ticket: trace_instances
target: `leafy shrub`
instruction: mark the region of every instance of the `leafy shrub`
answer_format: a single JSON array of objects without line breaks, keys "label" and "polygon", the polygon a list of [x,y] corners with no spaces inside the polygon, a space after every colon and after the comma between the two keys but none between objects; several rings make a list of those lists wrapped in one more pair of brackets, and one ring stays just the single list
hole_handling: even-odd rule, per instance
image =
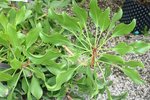
[{"label": "leafy shrub", "polygon": [[[0,54],[0,58],[1,62],[10,65],[10,68],[6,69],[0,69],[0,97],[6,98],[9,100],[20,99],[18,100],[25,99],[29,100],[36,99],[47,99],[54,98],[62,100],[63,98],[74,99],[85,99],[85,97],[94,98],[99,94],[104,94],[106,91],[109,99],[111,100],[117,98],[124,98],[127,94],[125,93],[120,96],[113,96],[109,90],[109,86],[112,84],[112,80],[108,80],[112,72],[111,69],[114,67],[118,68],[134,82],[138,84],[144,83],[136,69],[137,67],[144,68],[143,62],[139,61],[125,61],[122,57],[128,53],[137,53],[139,54],[144,53],[150,48],[150,44],[140,41],[129,44],[123,42],[119,44],[112,48],[106,48],[105,45],[110,39],[128,34],[134,29],[136,23],[135,19],[128,25],[121,23],[116,25],[116,22],[122,17],[122,12],[121,8],[110,20],[110,9],[108,8],[104,10],[104,11],[97,6],[97,0],[91,0],[90,5],[90,9],[88,13],[85,9],[79,7],[74,1],[73,4],[73,11],[75,14],[74,18],[65,13],[59,14],[55,13],[54,9],[49,9],[48,17],[45,16],[45,20],[49,19],[54,21],[60,25],[61,29],[56,31],[55,29],[52,33],[45,31],[45,27],[52,26],[48,24],[41,24],[43,20],[39,21],[33,22],[34,25],[28,24],[34,16],[32,11],[28,9],[24,6],[17,11],[15,9],[11,9],[6,15],[1,11],[0,18],[0,48],[1,46]],[[87,24],[87,19],[91,18],[96,28],[95,32],[89,31]],[[22,30],[23,26],[25,29],[27,26],[27,30]],[[106,34],[103,38],[102,34]]]}]

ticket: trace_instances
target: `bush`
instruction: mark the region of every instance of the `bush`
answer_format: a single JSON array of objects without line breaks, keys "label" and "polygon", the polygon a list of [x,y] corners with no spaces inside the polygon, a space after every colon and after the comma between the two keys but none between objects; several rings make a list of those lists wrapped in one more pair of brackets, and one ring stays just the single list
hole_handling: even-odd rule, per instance
[{"label": "bush", "polygon": [[[98,94],[102,94],[106,92],[110,100],[117,98],[124,98],[128,93],[121,94],[121,96],[113,96],[109,90],[109,86],[113,83],[108,77],[111,75],[112,71],[111,69],[114,67],[118,68],[134,82],[138,84],[143,84],[144,82],[140,77],[136,69],[137,67],[144,68],[143,62],[139,61],[124,61],[123,56],[129,53],[137,53],[139,54],[144,53],[150,48],[150,44],[140,41],[129,44],[123,42],[119,44],[112,48],[105,48],[104,44],[105,45],[110,39],[128,34],[133,30],[137,22],[134,20],[129,24],[122,24],[124,23],[116,24],[116,22],[122,17],[122,12],[121,8],[110,20],[110,9],[108,8],[104,10],[100,9],[97,5],[97,0],[91,0],[90,5],[90,11],[88,12],[84,9],[80,7],[73,1],[73,11],[76,16],[72,17],[65,13],[57,14],[51,7],[48,11],[48,15],[41,12],[41,17],[37,17],[37,12],[28,9],[24,6],[20,9],[10,9],[7,14],[5,11],[1,12],[0,17],[0,30],[0,45],[1,49],[0,54],[0,58],[2,63],[6,63],[11,68],[5,69],[0,69],[0,97],[5,98],[9,100],[20,99],[25,99],[29,100],[36,99],[47,99],[54,98],[60,100],[64,98],[73,99],[85,99],[85,96],[91,98],[95,98]],[[88,17],[92,20],[97,30],[93,33],[88,29],[87,22]],[[101,35],[106,33],[105,38]],[[56,23],[52,22],[55,21]]]}]

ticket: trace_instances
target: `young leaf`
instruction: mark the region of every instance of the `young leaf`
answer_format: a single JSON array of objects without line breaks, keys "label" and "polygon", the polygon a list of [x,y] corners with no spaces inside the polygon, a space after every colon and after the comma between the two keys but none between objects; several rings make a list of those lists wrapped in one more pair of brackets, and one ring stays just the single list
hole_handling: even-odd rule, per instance
[{"label": "young leaf", "polygon": [[31,91],[31,87],[28,87],[27,100],[32,100]]},{"label": "young leaf", "polygon": [[[61,8],[67,6],[70,2],[70,0],[66,0],[60,1],[52,0],[54,1],[50,2],[50,7],[53,8]],[[48,2],[49,2],[49,1],[48,0]]]},{"label": "young leaf", "polygon": [[24,5],[16,14],[16,25],[17,25],[24,20],[25,14],[26,9]]},{"label": "young leaf", "polygon": [[9,94],[9,90],[7,86],[3,85],[0,81],[0,97],[5,97]]},{"label": "young leaf", "polygon": [[49,35],[42,33],[40,33],[40,36],[43,42],[48,43],[49,43],[59,46],[70,44],[71,44],[69,40],[67,38],[60,34],[55,34]]},{"label": "young leaf", "polygon": [[105,78],[109,77],[110,76],[112,72],[111,73],[111,69],[110,65],[106,65],[105,68],[105,73],[104,74]]},{"label": "young leaf", "polygon": [[63,16],[60,14],[56,14],[53,9],[49,9],[48,11],[48,15],[52,20],[56,20],[59,24],[63,24]]},{"label": "young leaf", "polygon": [[34,55],[30,53],[27,54],[29,55],[27,55],[31,61],[35,64],[49,65],[49,62],[54,59],[59,58],[57,57],[61,56],[61,53],[60,53],[55,50],[50,49],[49,51],[48,49],[44,55]]},{"label": "young leaf", "polygon": [[31,10],[27,10],[25,14],[25,16],[24,21],[26,19],[31,15],[32,11]]},{"label": "young leaf", "polygon": [[100,26],[99,25],[99,23],[101,11],[97,4],[98,4],[97,1],[98,0],[91,0],[90,5],[90,16],[94,23],[95,23],[96,27]]},{"label": "young leaf", "polygon": [[36,77],[41,79],[45,81],[45,76],[43,72],[38,68],[36,67],[34,67],[34,72]]},{"label": "young leaf", "polygon": [[110,8],[107,8],[104,12],[100,13],[99,20],[99,24],[101,32],[105,31],[108,27],[110,24]]},{"label": "young leaf", "polygon": [[27,93],[28,89],[28,86],[26,81],[24,77],[21,82],[22,84],[22,88],[25,93]]},{"label": "young leaf", "polygon": [[78,24],[78,20],[77,20],[73,17],[71,17],[65,13],[64,13],[60,15],[56,14],[52,9],[49,9],[49,17],[54,20],[55,20],[64,28],[72,32],[75,32],[80,31],[80,28]]},{"label": "young leaf", "polygon": [[16,20],[15,18],[16,24],[17,25],[19,24],[29,17],[32,12],[33,11],[29,10],[27,11],[25,6],[23,6],[16,14]]},{"label": "young leaf", "polygon": [[129,34],[134,28],[136,24],[136,20],[134,18],[130,24],[124,24],[122,23],[115,27],[115,28],[112,34],[112,37],[116,37]]},{"label": "young leaf", "polygon": [[19,80],[18,80],[20,76],[21,72],[17,72],[19,73],[15,73],[15,75],[11,78],[12,79],[7,81],[7,85],[11,88],[17,87],[15,86],[17,85],[16,82],[17,84]]},{"label": "young leaf", "polygon": [[7,28],[8,20],[6,16],[2,13],[0,15],[0,23],[3,27],[5,30],[6,32]]},{"label": "young leaf", "polygon": [[42,30],[42,28],[40,27],[42,27],[40,23],[39,23],[36,28],[33,29],[28,32],[26,38],[26,49],[28,49],[34,42],[35,44],[35,42],[38,38],[39,34]]},{"label": "young leaf", "polygon": [[65,65],[64,64],[60,64],[53,61],[50,61],[48,66],[45,67],[53,74],[56,75],[60,74],[63,70],[63,68]]},{"label": "young leaf", "polygon": [[7,81],[12,79],[12,76],[11,75],[6,73],[0,72],[0,78],[1,76],[0,81],[0,82],[3,81]]},{"label": "young leaf", "polygon": [[144,54],[146,51],[150,50],[150,43],[147,43],[142,41],[139,41],[132,43],[129,45],[133,47],[133,51],[136,53]]},{"label": "young leaf", "polygon": [[125,43],[123,42],[120,43],[115,47],[112,49],[117,52],[121,55],[125,55],[125,54],[133,51],[133,48]]},{"label": "young leaf", "polygon": [[30,85],[31,89],[31,92],[34,97],[38,100],[42,97],[43,93],[43,91],[41,87],[38,79],[33,76],[31,82],[31,87]]},{"label": "young leaf", "polygon": [[8,40],[12,45],[15,49],[16,48],[19,47],[20,43],[19,38],[18,40],[18,35],[15,28],[14,29],[13,25],[9,24],[7,25],[7,29],[6,33],[8,36]]},{"label": "young leaf", "polygon": [[13,24],[11,25],[16,25],[16,19],[15,21],[17,11],[14,9],[10,9],[10,11],[8,13],[8,17],[9,23]]},{"label": "young leaf", "polygon": [[137,71],[134,69],[130,69],[132,68],[124,67],[126,68],[122,68],[122,70],[124,73],[126,75],[134,82],[137,84],[143,84],[144,82],[141,78]]},{"label": "young leaf", "polygon": [[123,12],[121,8],[120,8],[118,12],[113,15],[115,16],[113,16],[108,30],[110,31],[111,30],[115,27],[115,22],[121,19]]},{"label": "young leaf", "polygon": [[129,62],[125,62],[125,64],[126,66],[134,68],[139,67],[144,68],[144,64],[140,61],[127,61]]},{"label": "young leaf", "polygon": [[[83,25],[83,28],[85,24],[86,25],[87,18],[88,16],[86,10],[78,6],[76,2],[74,0],[73,3],[73,12],[75,13],[79,20],[81,25]],[[81,12],[82,12],[82,13],[81,14]]]},{"label": "young leaf", "polygon": [[104,62],[108,62],[114,64],[120,64],[120,65],[124,64],[124,60],[119,56],[108,54],[103,54],[100,58],[99,60]]},{"label": "young leaf", "polygon": [[8,47],[9,44],[8,41],[6,41],[5,37],[4,39],[4,35],[1,31],[0,33],[0,45],[2,45],[6,47]]},{"label": "young leaf", "polygon": [[111,93],[109,89],[107,88],[106,87],[107,97],[108,95],[108,100],[113,100],[111,96]]},{"label": "young leaf", "polygon": [[128,93],[126,92],[124,93],[122,93],[119,95],[118,96],[114,95],[111,96],[113,100],[126,100],[126,98],[128,95]]},{"label": "young leaf", "polygon": [[62,84],[70,80],[74,72],[77,68],[69,68],[68,70],[64,71],[56,76],[56,84],[52,86],[51,86],[46,83],[45,84],[48,90],[51,91],[56,91],[61,89]]},{"label": "young leaf", "polygon": [[22,67],[22,63],[17,59],[15,58],[11,61],[10,62],[10,66],[14,69],[18,69]]}]

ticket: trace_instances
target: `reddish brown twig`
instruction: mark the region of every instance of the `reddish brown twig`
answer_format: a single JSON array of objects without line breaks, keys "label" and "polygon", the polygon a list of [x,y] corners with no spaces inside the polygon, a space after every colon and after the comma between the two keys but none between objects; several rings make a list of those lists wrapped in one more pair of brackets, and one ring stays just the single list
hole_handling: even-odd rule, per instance
[{"label": "reddish brown twig", "polygon": [[24,68],[28,66],[29,64],[30,66],[30,60],[29,59],[23,64],[22,65],[23,69]]},{"label": "reddish brown twig", "polygon": [[91,64],[90,64],[93,69],[95,63],[95,59],[97,56],[97,48],[93,48],[92,53],[91,60]]},{"label": "reddish brown twig", "polygon": [[73,100],[72,97],[71,97],[69,92],[67,92],[66,95],[67,100]]}]

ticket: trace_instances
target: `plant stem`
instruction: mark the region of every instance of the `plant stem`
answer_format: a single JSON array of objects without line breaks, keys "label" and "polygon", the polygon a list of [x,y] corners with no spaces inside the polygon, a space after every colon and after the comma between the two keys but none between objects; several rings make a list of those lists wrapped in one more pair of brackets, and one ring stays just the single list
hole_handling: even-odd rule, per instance
[{"label": "plant stem", "polygon": [[111,65],[120,69],[121,70],[123,69],[119,66],[108,62],[100,61],[98,62],[101,62]]},{"label": "plant stem", "polygon": [[[102,69],[97,62],[97,65],[99,68],[102,74],[102,76],[104,80],[105,84],[107,84],[107,82]],[[108,85],[105,85],[108,96],[110,100],[112,100],[111,94],[107,86]]]},{"label": "plant stem", "polygon": [[95,39],[95,43],[94,47],[97,48],[97,40],[98,36],[97,38],[98,32],[98,27],[96,27]]},{"label": "plant stem", "polygon": [[14,57],[15,58],[16,58],[15,54],[11,47],[9,45],[9,48],[12,53]]},{"label": "plant stem", "polygon": [[25,74],[23,70],[23,74],[25,78],[25,80],[29,88],[29,84]]},{"label": "plant stem", "polygon": [[83,50],[89,51],[89,50],[80,46],[74,44],[72,45]]},{"label": "plant stem", "polygon": [[84,25],[87,37],[88,43],[89,41],[90,49],[92,49],[92,45],[90,39],[87,27],[88,26]]},{"label": "plant stem", "polygon": [[103,32],[101,30],[100,35],[97,40],[97,45],[98,47],[98,43],[100,40],[101,36]]},{"label": "plant stem", "polygon": [[103,45],[107,43],[108,41],[112,39],[112,37],[107,38],[109,39],[105,38],[103,43],[100,45],[99,50],[101,49]]},{"label": "plant stem", "polygon": [[42,15],[35,20],[37,20],[41,19],[47,16],[49,14],[46,13]]},{"label": "plant stem", "polygon": [[6,73],[7,71],[12,70],[12,68],[8,68],[10,69],[7,69],[3,71],[2,72],[2,73]]},{"label": "plant stem", "polygon": [[72,32],[74,35],[85,48],[88,49],[85,45],[74,32]]},{"label": "plant stem", "polygon": [[14,86],[10,94],[12,94],[14,92],[15,88],[16,87],[20,77],[22,73],[23,69],[22,68],[18,76]]}]

